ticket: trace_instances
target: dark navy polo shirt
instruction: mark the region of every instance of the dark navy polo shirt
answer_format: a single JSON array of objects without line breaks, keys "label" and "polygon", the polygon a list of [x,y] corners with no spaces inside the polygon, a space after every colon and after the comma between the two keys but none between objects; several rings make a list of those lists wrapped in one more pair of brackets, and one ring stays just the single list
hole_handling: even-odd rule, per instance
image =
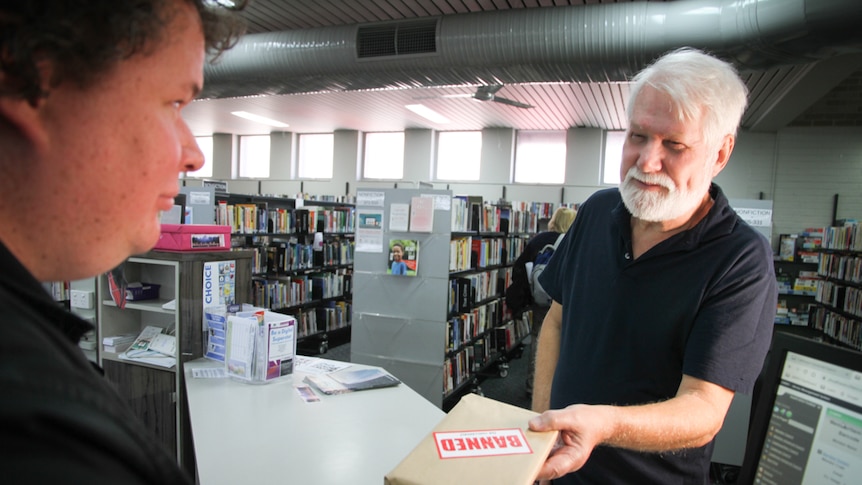
[{"label": "dark navy polo shirt", "polygon": [[[617,188],[597,192],[580,207],[577,218],[541,278],[542,285],[563,308],[560,356],[552,383],[551,408],[562,408],[573,403],[628,405],[654,402],[674,397],[684,373],[736,391],[750,392],[759,373],[770,342],[777,299],[777,289],[771,248],[766,239],[738,217],[717,185],[711,185],[714,206],[699,224],[656,245],[636,260],[632,258],[630,214],[623,205]],[[642,454],[602,447],[596,449],[582,472],[570,476],[582,475],[587,481],[563,481],[558,483],[624,483],[701,483],[678,480],[680,474],[694,477],[708,468],[712,444],[700,449],[671,454]]]}]

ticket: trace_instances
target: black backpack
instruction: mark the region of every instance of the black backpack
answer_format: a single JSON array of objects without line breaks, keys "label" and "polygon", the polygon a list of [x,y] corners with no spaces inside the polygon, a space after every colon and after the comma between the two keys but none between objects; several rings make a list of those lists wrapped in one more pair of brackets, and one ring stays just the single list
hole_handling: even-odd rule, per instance
[{"label": "black backpack", "polygon": [[542,287],[538,279],[550,261],[556,249],[565,236],[565,233],[559,235],[554,244],[547,244],[539,253],[532,264],[532,269],[528,268],[529,274],[529,280],[532,299],[535,304],[546,307],[550,307],[552,299]]}]

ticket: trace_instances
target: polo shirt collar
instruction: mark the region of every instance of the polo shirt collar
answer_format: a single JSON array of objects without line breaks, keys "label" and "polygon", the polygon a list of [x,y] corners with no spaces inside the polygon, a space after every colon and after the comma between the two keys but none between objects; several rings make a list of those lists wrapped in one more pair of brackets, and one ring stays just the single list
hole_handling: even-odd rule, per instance
[{"label": "polo shirt collar", "polygon": [[[719,186],[712,182],[709,191],[714,203],[704,218],[693,227],[672,237],[667,241],[674,241],[673,246],[679,249],[687,250],[714,239],[730,234],[738,222],[738,217],[729,204],[728,200]],[[631,241],[631,214],[625,206],[620,196],[620,201],[612,211],[613,216],[626,240]]]}]

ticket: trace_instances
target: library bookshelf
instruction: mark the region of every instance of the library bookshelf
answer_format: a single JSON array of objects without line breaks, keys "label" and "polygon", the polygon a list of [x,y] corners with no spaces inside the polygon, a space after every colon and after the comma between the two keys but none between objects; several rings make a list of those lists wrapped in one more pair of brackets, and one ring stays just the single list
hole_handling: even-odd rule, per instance
[{"label": "library bookshelf", "polygon": [[354,205],[333,201],[307,201],[300,199],[232,194],[217,194],[216,223],[231,226],[232,247],[253,251],[252,303],[256,306],[291,315],[297,319],[300,350],[312,353],[326,353],[331,340],[348,339],[352,308],[352,284],[355,216]]}]

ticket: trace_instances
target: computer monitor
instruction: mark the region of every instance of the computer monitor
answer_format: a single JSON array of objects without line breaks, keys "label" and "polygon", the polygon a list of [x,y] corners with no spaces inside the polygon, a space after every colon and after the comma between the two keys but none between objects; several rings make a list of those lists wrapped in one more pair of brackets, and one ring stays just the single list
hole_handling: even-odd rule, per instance
[{"label": "computer monitor", "polygon": [[744,485],[780,485],[859,484],[862,476],[862,353],[815,340],[777,331],[774,335],[772,345],[754,407],[746,451],[738,482]]}]

